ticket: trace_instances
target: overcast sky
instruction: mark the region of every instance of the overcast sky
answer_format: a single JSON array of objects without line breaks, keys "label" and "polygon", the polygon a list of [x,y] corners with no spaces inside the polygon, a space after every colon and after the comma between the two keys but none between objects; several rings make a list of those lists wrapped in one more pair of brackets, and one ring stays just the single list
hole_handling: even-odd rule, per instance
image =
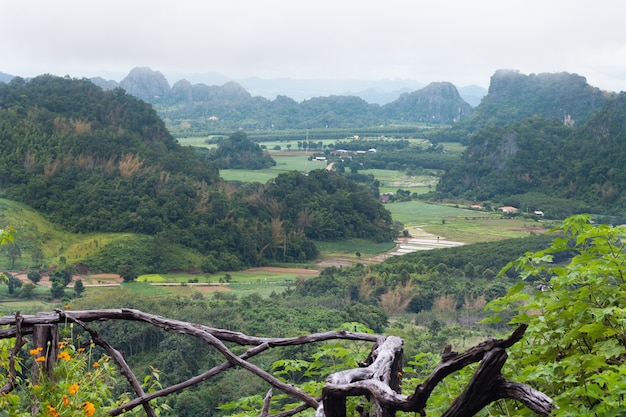
[{"label": "overcast sky", "polygon": [[243,77],[317,79],[409,79],[421,82],[448,81],[460,87],[472,84],[488,87],[491,75],[498,69],[516,69],[525,74],[564,71],[584,75],[591,85],[612,91],[626,91],[626,0],[428,0],[136,0],[0,0],[0,72],[28,77],[46,73],[76,77],[101,76],[119,81],[135,66],[146,66],[162,72],[173,83],[172,74],[217,72],[234,79]]}]

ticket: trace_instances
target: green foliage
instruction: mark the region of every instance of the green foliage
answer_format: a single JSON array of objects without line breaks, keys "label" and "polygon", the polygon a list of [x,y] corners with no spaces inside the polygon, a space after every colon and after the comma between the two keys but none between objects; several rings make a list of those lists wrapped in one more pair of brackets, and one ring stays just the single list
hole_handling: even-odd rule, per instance
[{"label": "green foliage", "polygon": [[220,169],[260,169],[269,168],[277,164],[270,155],[262,150],[259,145],[248,139],[246,133],[239,131],[230,135],[228,139],[219,143],[217,148],[214,149],[206,156],[207,160],[215,162]]},{"label": "green foliage", "polygon": [[[15,229],[8,227],[4,229],[0,229],[0,250],[4,249],[7,246],[14,242],[14,235]],[[8,280],[7,276],[3,273],[0,273],[0,281],[7,282]]]},{"label": "green foliage", "polygon": [[[511,364],[517,371],[519,380],[527,381],[553,398],[560,408],[555,414],[559,416],[579,415],[614,416],[626,412],[624,401],[626,386],[623,376],[626,356],[626,310],[624,304],[626,297],[626,227],[591,224],[588,214],[567,218],[557,230],[561,233],[546,250],[528,253],[509,264],[506,269],[515,269],[521,279],[520,284],[513,287],[506,296],[492,302],[489,307],[500,315],[509,315],[511,310],[515,313],[510,323],[527,323],[529,327],[525,337],[528,343],[518,344],[511,349]],[[570,261],[555,263],[555,258],[567,255]]]},{"label": "green foliage", "polygon": [[[42,367],[36,381],[19,381],[18,389],[0,397],[0,409],[12,416],[32,416],[30,410],[37,410],[35,416],[50,416],[101,415],[102,410],[115,404],[111,389],[111,383],[115,381],[116,373],[114,366],[106,356],[97,359],[93,357],[92,345],[89,349],[77,348],[73,340],[68,339],[62,342],[59,357],[50,377],[42,372]],[[9,339],[3,339],[0,344],[3,348],[0,352],[0,368],[8,369],[8,348]],[[42,348],[34,348],[29,351],[33,361],[46,360],[47,354]],[[0,383],[5,384],[2,380],[4,373],[0,373]],[[20,366],[17,371],[22,371]]]},{"label": "green foliage", "polygon": [[0,247],[1,247],[8,244],[13,242],[14,241],[14,237],[15,229],[11,227],[8,227],[4,229],[0,229]]},{"label": "green foliage", "polygon": [[27,278],[34,284],[36,285],[41,279],[42,277],[40,271],[37,269],[31,269],[27,274]]},{"label": "green foliage", "polygon": [[325,170],[313,170],[306,175],[295,171],[280,175],[266,187],[265,195],[278,201],[282,210],[282,218],[301,231],[310,239],[323,240],[341,240],[353,238],[365,238],[380,242],[391,241],[396,235],[390,214],[378,199],[378,192],[357,184],[340,174]]},{"label": "green foliage", "polygon": [[84,291],[85,289],[85,287],[82,280],[79,279],[75,281],[74,286],[74,290],[77,297],[80,297]]},{"label": "green foliage", "polygon": [[339,142],[335,143],[335,149],[343,149],[355,151],[367,151],[373,148],[378,152],[352,153],[348,154],[350,158],[346,160],[346,155],[340,154],[336,155],[326,152],[330,161],[335,162],[333,169],[344,170],[348,168],[354,173],[354,171],[370,169],[384,169],[402,171],[413,171],[425,169],[447,170],[459,162],[460,155],[451,153],[444,153],[444,146],[430,146],[430,142],[409,144],[408,140],[360,140],[351,142]]},{"label": "green foliage", "polygon": [[[60,330],[66,337],[59,345],[59,354],[50,376],[44,372],[44,366],[39,366],[39,372],[30,379],[20,376],[15,390],[0,396],[0,416],[22,417],[33,416],[45,417],[84,416],[97,416],[106,415],[108,410],[130,400],[129,392],[122,392],[117,399],[114,390],[119,381],[119,375],[115,364],[105,355],[100,356],[93,343],[85,343],[80,334],[74,334],[71,325]],[[9,351],[12,339],[1,339],[0,347],[0,384],[4,385],[6,381],[5,373],[9,368]],[[161,388],[158,371],[153,368],[151,374],[144,376],[142,387],[146,393]],[[40,347],[28,350],[30,355],[27,363],[37,362],[42,363],[49,359],[49,352]],[[157,400],[151,403],[157,414],[170,409],[163,401]],[[18,357],[15,369],[22,376],[22,365],[27,361]],[[137,410],[133,410],[130,415],[135,415]]]}]

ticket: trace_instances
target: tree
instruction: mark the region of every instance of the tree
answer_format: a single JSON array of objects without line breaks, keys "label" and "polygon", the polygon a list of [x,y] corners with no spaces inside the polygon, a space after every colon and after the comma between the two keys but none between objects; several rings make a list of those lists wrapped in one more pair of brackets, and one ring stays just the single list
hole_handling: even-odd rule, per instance
[{"label": "tree", "polygon": [[[208,160],[213,161],[222,169],[236,168],[251,169],[262,169],[274,166],[276,163],[272,157],[261,149],[259,145],[251,141],[243,131],[237,131],[230,135],[228,140],[221,142],[216,149],[212,150],[207,156]],[[276,145],[275,149],[280,150],[280,145]]]},{"label": "tree", "polygon": [[35,288],[36,288],[35,284],[31,283],[27,283],[22,286],[21,293],[20,293],[22,297],[29,299],[33,297]]},{"label": "tree", "polygon": [[19,258],[21,257],[21,250],[19,246],[14,242],[10,242],[6,245],[5,249],[9,258],[11,262],[11,266],[14,270],[15,266],[15,261]]},{"label": "tree", "polygon": [[18,278],[12,275],[13,274],[8,274],[8,279],[7,283],[8,287],[8,292],[11,296],[15,293],[16,289],[18,289],[22,287],[22,281]]},{"label": "tree", "polygon": [[[626,356],[626,227],[593,224],[589,215],[578,215],[567,219],[554,231],[559,233],[548,249],[527,254],[512,262],[501,273],[514,267],[521,279],[505,296],[490,303],[490,308],[499,315],[515,313],[509,323],[517,325],[523,323],[529,326],[527,333],[528,343],[518,345],[511,350],[511,357],[520,378],[551,396],[559,407],[555,412],[556,416],[586,415],[601,416],[623,415],[626,411],[624,400],[626,385],[623,375]],[[569,257],[569,262],[552,263],[564,254]]]},{"label": "tree", "polygon": [[65,266],[57,269],[50,274],[51,288],[51,293],[53,298],[62,298],[66,287],[72,281],[73,267],[69,266]]},{"label": "tree", "polygon": [[138,275],[136,271],[136,270],[132,264],[125,263],[118,266],[117,270],[117,274],[120,275],[125,282],[130,282],[136,279]]},{"label": "tree", "polygon": [[63,297],[64,293],[66,287],[62,280],[56,279],[58,280],[52,280],[51,287],[51,289],[50,289],[52,297],[58,299]]},{"label": "tree", "polygon": [[75,281],[74,286],[74,290],[77,297],[80,297],[84,291],[85,289],[84,285],[82,281],[82,280],[79,279]]},{"label": "tree", "polygon": [[36,285],[41,279],[42,277],[40,271],[37,269],[31,269],[27,274],[27,278],[34,284]]},{"label": "tree", "polygon": [[41,265],[44,259],[44,255],[42,249],[39,247],[34,247],[31,251],[31,259],[33,263],[34,266],[36,267]]}]

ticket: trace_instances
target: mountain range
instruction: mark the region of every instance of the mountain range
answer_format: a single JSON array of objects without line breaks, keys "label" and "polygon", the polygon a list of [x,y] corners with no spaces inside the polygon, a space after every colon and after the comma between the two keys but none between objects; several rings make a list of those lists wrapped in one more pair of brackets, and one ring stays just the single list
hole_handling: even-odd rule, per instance
[{"label": "mountain range", "polygon": [[[315,97],[322,97],[335,95],[359,97],[369,103],[382,105],[395,101],[402,93],[409,93],[425,86],[425,83],[409,79],[355,80],[321,79],[297,79],[285,77],[281,78],[265,79],[254,77],[235,79],[215,72],[195,73],[181,73],[170,74],[166,80],[172,85],[179,81],[185,80],[191,84],[203,84],[207,86],[220,86],[233,81],[239,84],[254,96],[259,96],[271,100],[279,96],[286,96],[298,102]],[[456,86],[462,98],[472,106],[478,105],[487,92],[486,88],[475,85]],[[98,76],[90,79],[104,89],[113,89],[120,85],[120,81]],[[7,82],[15,76],[0,72],[0,82]]]}]

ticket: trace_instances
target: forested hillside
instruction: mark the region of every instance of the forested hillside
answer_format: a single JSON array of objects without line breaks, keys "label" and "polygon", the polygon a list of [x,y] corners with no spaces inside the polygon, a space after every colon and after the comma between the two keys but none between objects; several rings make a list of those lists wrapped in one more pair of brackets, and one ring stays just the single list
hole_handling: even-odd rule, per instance
[{"label": "forested hillside", "polygon": [[561,120],[565,119],[574,126],[579,126],[583,124],[609,99],[615,95],[589,85],[584,77],[576,74],[564,73],[545,73],[525,75],[513,70],[497,70],[492,77],[487,94],[472,116],[465,124],[471,126],[475,129],[490,125],[504,125],[536,115],[549,119],[555,118]]},{"label": "forested hillside", "polygon": [[433,132],[430,138],[439,141],[457,141],[468,145],[473,134],[487,127],[504,126],[521,121],[530,117],[538,117],[558,120],[565,125],[577,127],[581,126],[609,100],[615,97],[614,93],[603,91],[588,84],[583,76],[567,73],[545,73],[525,75],[513,70],[497,70],[492,77],[488,92],[470,116],[450,129]]},{"label": "forested hillside", "polygon": [[626,117],[626,97],[623,93],[610,100],[583,125],[577,128],[566,125],[557,118],[549,119],[536,116],[507,125],[486,127],[473,136],[461,162],[444,175],[438,187],[440,195],[455,196],[480,201],[493,200],[507,202],[516,206],[524,206],[531,210],[542,210],[553,217],[562,217],[587,211],[600,214],[624,216],[624,204],[626,181],[622,170],[623,161],[626,157],[624,146],[626,139],[623,121]]},{"label": "forested hillside", "polygon": [[[317,252],[311,238],[322,236],[338,240],[356,236],[368,239],[391,240],[393,233],[390,216],[378,200],[378,191],[361,187],[335,173],[324,172],[306,177],[295,173],[268,185],[256,184],[238,187],[222,182],[216,165],[206,161],[189,148],[181,147],[168,132],[163,122],[150,106],[119,89],[105,92],[87,80],[77,80],[48,76],[41,76],[27,82],[18,78],[0,86],[0,141],[3,151],[0,157],[0,188],[6,197],[25,203],[45,214],[49,219],[73,232],[131,232],[149,236],[160,243],[151,245],[140,244],[137,259],[126,260],[135,264],[138,273],[169,269],[181,265],[162,265],[160,254],[167,250],[167,244],[180,244],[198,252],[205,258],[201,265],[194,265],[207,271],[237,269],[245,266],[262,264],[268,260],[301,261],[314,258]],[[283,202],[292,194],[298,194],[288,206]],[[288,184],[301,183],[302,187],[281,187]],[[119,250],[127,255],[133,251]]]}]

